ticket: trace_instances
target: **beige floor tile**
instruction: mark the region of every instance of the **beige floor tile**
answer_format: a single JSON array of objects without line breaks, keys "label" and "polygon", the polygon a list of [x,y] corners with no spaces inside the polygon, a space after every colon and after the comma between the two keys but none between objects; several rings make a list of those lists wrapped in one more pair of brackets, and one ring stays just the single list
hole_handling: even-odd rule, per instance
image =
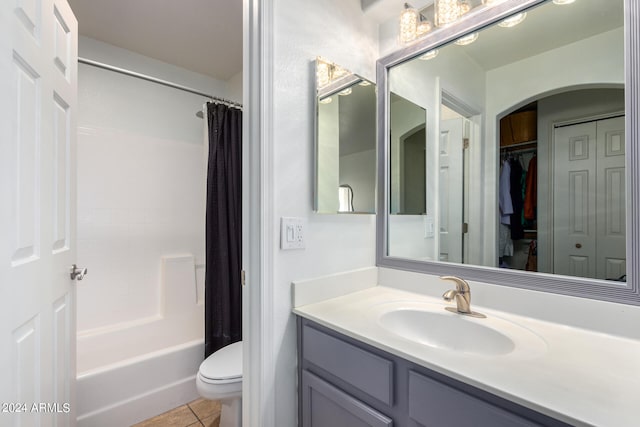
[{"label": "beige floor tile", "polygon": [[144,421],[131,427],[185,427],[198,422],[198,419],[186,404],[165,413]]},{"label": "beige floor tile", "polygon": [[188,405],[196,415],[199,420],[220,414],[221,409],[221,405],[218,401],[214,401],[203,399],[201,398],[189,403]]},{"label": "beige floor tile", "polygon": [[202,419],[201,420],[202,423],[204,427],[219,427],[220,418],[220,414],[218,413],[219,414]]}]

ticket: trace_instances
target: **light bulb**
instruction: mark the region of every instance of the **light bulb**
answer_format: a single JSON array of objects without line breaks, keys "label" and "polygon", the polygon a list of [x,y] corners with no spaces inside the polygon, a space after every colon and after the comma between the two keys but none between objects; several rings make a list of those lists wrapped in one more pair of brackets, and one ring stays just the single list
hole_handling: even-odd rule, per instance
[{"label": "light bulb", "polygon": [[434,49],[429,51],[419,57],[419,59],[424,60],[430,60],[436,57],[438,54],[439,53],[438,49]]},{"label": "light bulb", "polygon": [[339,92],[338,95],[342,96],[346,96],[351,94],[352,92],[352,88],[349,87]]},{"label": "light bulb", "polygon": [[332,70],[330,78],[332,80],[336,80],[350,73],[346,70],[335,64],[332,64]]},{"label": "light bulb", "polygon": [[431,22],[425,19],[424,19],[422,15],[420,15],[420,21],[418,24],[416,29],[417,37],[420,37],[431,31],[432,27],[432,26]]},{"label": "light bulb", "polygon": [[369,81],[363,80],[362,81],[358,83],[361,86],[369,86],[371,83]]},{"label": "light bulb", "polygon": [[458,6],[460,11],[460,15],[463,15],[467,13],[471,10],[471,5],[469,1],[470,0],[459,0]]},{"label": "light bulb", "polygon": [[505,19],[498,24],[500,27],[509,28],[517,25],[523,21],[526,17],[526,12],[522,12]]},{"label": "light bulb", "polygon": [[472,43],[478,39],[479,34],[480,33],[476,32],[460,38],[454,42],[457,45],[463,46],[468,45]]},{"label": "light bulb", "polygon": [[553,3],[559,5],[564,5],[573,3],[576,0],[553,0]]},{"label": "light bulb", "polygon": [[327,97],[319,100],[319,103],[324,104],[328,104],[332,102],[332,97]]}]

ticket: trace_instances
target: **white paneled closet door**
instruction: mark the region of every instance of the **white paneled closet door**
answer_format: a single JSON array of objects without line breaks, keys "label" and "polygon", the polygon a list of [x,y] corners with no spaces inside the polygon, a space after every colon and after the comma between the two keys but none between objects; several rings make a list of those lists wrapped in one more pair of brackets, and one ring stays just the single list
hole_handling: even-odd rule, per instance
[{"label": "white paneled closet door", "polygon": [[75,160],[77,97],[77,22],[66,0],[2,0],[0,6],[0,351],[0,426],[75,426],[75,289],[68,269],[76,260],[75,214],[76,210]]},{"label": "white paneled closet door", "polygon": [[554,273],[574,276],[604,279],[615,279],[624,275],[626,270],[625,241],[626,232],[625,225],[625,162],[624,117],[606,119],[557,128],[554,132]]}]

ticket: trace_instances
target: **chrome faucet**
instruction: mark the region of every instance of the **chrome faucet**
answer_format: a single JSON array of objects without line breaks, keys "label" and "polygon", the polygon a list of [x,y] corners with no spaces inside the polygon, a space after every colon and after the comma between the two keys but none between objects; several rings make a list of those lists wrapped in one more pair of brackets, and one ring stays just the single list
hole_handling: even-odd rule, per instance
[{"label": "chrome faucet", "polygon": [[456,290],[450,289],[443,294],[444,299],[449,302],[455,299],[457,307],[456,308],[450,307],[446,307],[445,309],[452,312],[464,315],[481,318],[487,317],[485,315],[472,311],[470,306],[471,302],[471,293],[469,285],[466,281],[458,277],[452,276],[441,276],[439,279],[453,281],[456,285]]}]

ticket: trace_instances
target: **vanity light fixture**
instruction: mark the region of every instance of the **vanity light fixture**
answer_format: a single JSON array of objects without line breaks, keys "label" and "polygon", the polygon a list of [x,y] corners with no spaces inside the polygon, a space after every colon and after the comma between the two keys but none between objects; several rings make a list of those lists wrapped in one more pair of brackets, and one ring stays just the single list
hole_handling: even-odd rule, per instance
[{"label": "vanity light fixture", "polygon": [[502,27],[507,28],[513,27],[524,21],[526,17],[526,12],[522,12],[505,19],[498,24],[498,26]]},{"label": "vanity light fixture", "polygon": [[563,5],[570,4],[576,1],[574,0],[553,0],[553,3],[557,5]]},{"label": "vanity light fixture", "polygon": [[474,42],[478,39],[479,34],[477,31],[466,36],[460,38],[454,42],[456,45],[463,46],[468,45]]},{"label": "vanity light fixture", "polygon": [[338,91],[338,95],[342,96],[346,96],[351,94],[352,92],[352,88],[349,87],[339,92]]},{"label": "vanity light fixture", "polygon": [[439,52],[438,49],[433,49],[429,51],[419,57],[419,59],[424,60],[429,60],[433,59],[437,56]]},{"label": "vanity light fixture", "polygon": [[405,3],[404,8],[400,15],[400,30],[399,39],[401,43],[405,44],[409,43],[413,41],[417,38],[417,28],[419,20],[419,15],[418,11],[407,3]]},{"label": "vanity light fixture", "polygon": [[461,9],[458,0],[435,0],[434,7],[435,19],[434,17],[435,25],[438,27],[453,23],[460,18],[461,14]]},{"label": "vanity light fixture", "polygon": [[332,97],[327,97],[319,100],[319,103],[324,104],[328,104],[332,102]]},{"label": "vanity light fixture", "polygon": [[334,81],[339,79],[350,74],[351,73],[338,65],[326,60],[321,57],[317,57],[316,64],[316,71],[317,87],[320,88],[326,86]]},{"label": "vanity light fixture", "polygon": [[366,87],[364,86],[369,86],[371,83],[370,82],[366,80],[362,80],[362,81],[358,83],[361,86]]}]

